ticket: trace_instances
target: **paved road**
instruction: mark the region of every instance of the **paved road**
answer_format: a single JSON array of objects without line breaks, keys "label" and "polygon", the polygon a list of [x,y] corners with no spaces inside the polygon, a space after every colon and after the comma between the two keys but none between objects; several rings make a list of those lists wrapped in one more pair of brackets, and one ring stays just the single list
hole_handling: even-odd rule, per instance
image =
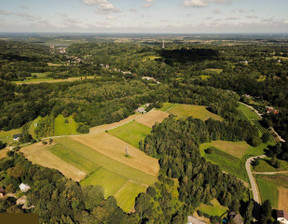
[{"label": "paved road", "polygon": [[256,156],[248,158],[245,164],[245,167],[250,181],[252,193],[253,193],[253,197],[254,201],[258,203],[259,205],[261,201],[261,200],[256,182],[253,176],[251,169],[251,163],[254,159],[259,158],[263,158],[267,156],[265,155],[259,155],[261,156]]}]

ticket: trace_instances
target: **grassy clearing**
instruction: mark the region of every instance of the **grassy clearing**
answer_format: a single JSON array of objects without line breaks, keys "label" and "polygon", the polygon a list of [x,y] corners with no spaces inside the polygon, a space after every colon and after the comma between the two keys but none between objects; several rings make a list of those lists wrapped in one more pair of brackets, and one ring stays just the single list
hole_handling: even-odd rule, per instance
[{"label": "grassy clearing", "polygon": [[267,147],[268,145],[267,143],[263,143],[259,145],[260,146],[254,147],[250,146],[248,149],[247,151],[246,149],[245,156],[246,157],[248,157],[246,158],[253,156],[261,155],[265,154],[264,151]]},{"label": "grassy clearing", "polygon": [[177,104],[168,103],[167,101],[167,103],[163,103],[163,106],[158,110],[164,111],[162,112],[167,112],[173,108],[177,106]]},{"label": "grassy clearing", "polygon": [[207,160],[215,164],[219,165],[222,170],[239,178],[245,181],[247,181],[246,172],[242,165],[242,161],[238,158],[237,158],[218,149],[214,147],[213,153],[211,154],[206,154],[204,150],[208,147],[205,147],[205,144],[201,144],[200,147],[200,152],[203,157]]},{"label": "grassy clearing", "polygon": [[288,190],[287,188],[283,188],[279,187],[278,189],[279,193],[278,204],[278,208],[279,210],[283,210],[287,211],[288,209]]},{"label": "grassy clearing", "polygon": [[200,146],[205,148],[203,149],[209,148],[207,147],[213,146],[221,150],[222,151],[227,153],[235,157],[239,158],[243,157],[242,156],[250,146],[244,141],[238,142],[234,142],[218,140],[217,141],[213,141],[209,143],[205,143]]},{"label": "grassy clearing", "polygon": [[50,74],[52,73],[50,72],[44,72],[42,73],[31,73],[32,76],[37,76],[37,78],[45,78]]},{"label": "grassy clearing", "polygon": [[224,69],[217,69],[209,68],[211,69],[206,69],[203,71],[216,74],[220,74],[223,70]]},{"label": "grassy clearing", "polygon": [[127,178],[121,176],[115,173],[103,168],[100,168],[95,172],[88,176],[88,177],[81,181],[81,185],[85,186],[86,185],[99,185],[103,187],[104,189],[104,194],[105,198],[109,198],[108,197],[113,195],[127,182]]},{"label": "grassy clearing", "polygon": [[70,116],[66,118],[63,117],[63,115],[59,115],[55,118],[54,127],[54,134],[55,136],[68,135],[78,134],[79,133],[75,130],[78,128],[78,125],[72,117],[73,116]]},{"label": "grassy clearing", "polygon": [[22,128],[18,128],[20,129],[13,129],[9,131],[0,131],[0,140],[5,143],[11,143],[13,140],[13,136],[14,134],[18,134],[22,133]]},{"label": "grassy clearing", "polygon": [[184,104],[176,104],[178,105],[174,107],[168,112],[176,115],[180,120],[180,118],[184,118],[184,119],[190,116],[191,116],[194,118],[200,119],[204,121],[210,118],[211,118],[215,120],[223,121],[223,118],[215,114],[214,114],[207,110],[205,106],[192,105]]},{"label": "grassy clearing", "polygon": [[[118,174],[118,172],[122,176],[128,179],[131,179],[140,183],[142,183],[146,185],[150,185],[154,184],[157,180],[157,177],[155,176],[150,175],[140,171],[125,164],[117,161],[106,156],[101,153],[98,152],[89,147],[78,142],[70,138],[56,138],[58,139],[53,140],[59,144],[63,145],[70,150],[83,158],[82,162],[89,161],[110,171]],[[64,161],[66,159],[62,157],[61,157]],[[103,147],[103,150],[105,150],[105,147]],[[124,158],[129,159],[124,156],[123,155]]]},{"label": "grassy clearing", "polygon": [[228,209],[228,208],[221,205],[216,198],[211,201],[211,205],[201,204],[198,208],[198,210],[211,216],[219,216],[221,217]]},{"label": "grassy clearing", "polygon": [[137,122],[147,126],[148,127],[152,128],[156,122],[161,123],[165,118],[169,117],[169,114],[165,112],[158,110],[152,110],[152,111],[136,118],[135,121],[137,121]]},{"label": "grassy clearing", "polygon": [[54,154],[49,151],[50,147],[54,147],[51,145],[43,145],[40,141],[39,143],[33,144],[22,148],[21,150],[24,154],[26,158],[34,163],[36,163],[46,167],[59,170],[63,175],[76,181],[80,181],[82,179],[86,176],[86,173],[70,164],[70,163],[64,161]]},{"label": "grassy clearing", "polygon": [[78,153],[76,153],[65,146],[66,145],[61,144],[57,144],[48,149],[50,150],[49,151],[56,155],[63,160],[78,168],[79,169],[83,170],[87,173],[91,173],[101,167],[100,166],[85,158]]},{"label": "grassy clearing", "polygon": [[279,187],[288,188],[288,176],[286,175],[278,174],[276,175],[256,175],[258,176],[263,180],[264,180],[270,183],[277,185]]},{"label": "grassy clearing", "polygon": [[130,122],[117,128],[110,130],[108,133],[114,136],[119,138],[124,141],[132,145],[137,148],[139,148],[139,144],[140,140],[144,140],[144,139],[147,135],[151,133],[151,128],[148,127],[135,121],[131,121],[133,122]]},{"label": "grassy clearing", "polygon": [[256,179],[260,193],[262,202],[263,202],[266,200],[270,200],[272,207],[276,209],[278,208],[278,192],[277,185],[268,181],[264,179],[261,178],[263,177],[258,175],[257,174]]},{"label": "grassy clearing", "polygon": [[242,104],[239,104],[238,111],[239,109],[252,124],[254,123],[251,121],[256,120],[261,120],[261,118],[252,110],[248,107]]},{"label": "grassy clearing", "polygon": [[281,160],[280,163],[280,168],[276,168],[270,165],[269,163],[270,159],[262,159],[259,161],[259,165],[256,166],[254,170],[254,171],[259,172],[274,172],[288,170],[288,162]]},{"label": "grassy clearing", "polygon": [[135,202],[135,198],[141,193],[146,191],[146,187],[138,184],[132,181],[127,181],[126,183],[114,196],[116,199],[119,206],[126,212],[131,212],[131,210],[134,206]]},{"label": "grassy clearing", "polygon": [[35,130],[39,122],[42,118],[43,117],[39,116],[37,118],[32,121],[29,128],[29,132],[34,139],[37,139],[37,137],[35,133]]},{"label": "grassy clearing", "polygon": [[[51,83],[64,82],[68,82],[84,80],[86,77],[72,77],[65,79],[56,79],[50,78],[46,77],[48,78],[34,78],[21,81],[14,81],[12,82],[19,85],[24,84],[37,84],[45,82]],[[93,76],[87,76],[87,80],[88,79],[92,79],[95,77]]]}]

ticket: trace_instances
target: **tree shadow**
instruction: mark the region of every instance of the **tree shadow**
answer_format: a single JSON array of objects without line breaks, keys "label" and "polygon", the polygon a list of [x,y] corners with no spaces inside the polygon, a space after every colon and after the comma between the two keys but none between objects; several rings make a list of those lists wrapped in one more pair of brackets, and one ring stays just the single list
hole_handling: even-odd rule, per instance
[{"label": "tree shadow", "polygon": [[168,64],[172,64],[176,62],[183,63],[190,63],[199,61],[210,60],[215,60],[219,59],[219,52],[218,50],[208,49],[195,49],[197,48],[189,49],[185,49],[181,48],[183,49],[167,50],[163,49],[159,51],[158,52],[164,61],[164,62]]}]

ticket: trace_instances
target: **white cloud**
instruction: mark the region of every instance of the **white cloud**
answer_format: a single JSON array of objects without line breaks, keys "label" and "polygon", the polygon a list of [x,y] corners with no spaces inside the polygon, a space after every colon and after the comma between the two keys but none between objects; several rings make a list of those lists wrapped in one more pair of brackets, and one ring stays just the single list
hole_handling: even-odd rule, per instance
[{"label": "white cloud", "polygon": [[221,14],[221,11],[218,9],[216,9],[212,12],[216,14]]},{"label": "white cloud", "polygon": [[20,5],[20,8],[25,10],[28,9],[30,8],[24,5]]},{"label": "white cloud", "polygon": [[119,10],[111,3],[106,0],[81,0],[86,4],[90,6],[97,5],[98,5],[98,9],[101,11],[110,12],[110,11],[115,12],[119,12]]},{"label": "white cloud", "polygon": [[35,16],[30,14],[24,13],[17,13],[16,16],[29,20],[38,20],[41,18],[39,16]]},{"label": "white cloud", "polygon": [[10,15],[13,13],[11,11],[5,10],[1,10],[0,8],[0,14],[3,15]]},{"label": "white cloud", "polygon": [[246,17],[246,18],[251,19],[256,19],[260,17],[256,15],[249,15],[247,16]]},{"label": "white cloud", "polygon": [[228,3],[232,0],[185,0],[183,4],[184,4],[184,6],[188,7],[192,6],[193,7],[207,7],[209,3],[224,3],[222,4],[227,3]]},{"label": "white cloud", "polygon": [[148,8],[152,6],[155,0],[143,0],[147,3],[142,7],[147,8]]},{"label": "white cloud", "polygon": [[239,17],[229,17],[225,18],[225,20],[239,20],[241,18]]}]

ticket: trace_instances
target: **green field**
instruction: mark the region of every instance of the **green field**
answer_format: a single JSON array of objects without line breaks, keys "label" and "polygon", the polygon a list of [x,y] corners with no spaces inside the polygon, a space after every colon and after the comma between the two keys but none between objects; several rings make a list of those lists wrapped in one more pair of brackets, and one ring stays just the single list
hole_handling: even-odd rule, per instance
[{"label": "green field", "polygon": [[20,129],[13,129],[9,131],[0,131],[0,140],[4,143],[9,143],[13,141],[13,136],[14,134],[18,134],[22,133],[22,128],[18,128]]},{"label": "green field", "polygon": [[50,72],[44,72],[42,73],[31,73],[32,76],[37,76],[37,78],[45,78],[50,74],[52,73]]},{"label": "green field", "polygon": [[[119,189],[127,182],[127,178],[121,176],[108,170],[101,167],[100,169],[93,173],[83,180],[81,181],[81,185],[99,185],[103,187],[104,189],[104,194],[105,198],[116,194]],[[134,204],[130,207],[131,208]]]},{"label": "green field", "polygon": [[[54,135],[56,136],[69,135],[78,134],[76,130],[78,127],[78,125],[72,117],[73,116],[70,116],[66,118],[63,117],[63,115],[59,115],[55,118],[54,127]],[[69,123],[65,123],[66,119],[68,122]]]},{"label": "green field", "polygon": [[277,185],[261,178],[261,177],[257,175],[256,178],[256,179],[261,196],[262,203],[263,202],[266,200],[270,200],[272,207],[277,209],[278,207],[278,192]]},{"label": "green field", "polygon": [[[121,171],[121,176],[135,181],[147,185],[152,185],[157,181],[157,177],[147,174],[126,165],[120,162],[114,160],[80,143],[75,141],[70,138],[58,138],[53,140],[58,144],[67,148],[78,155],[79,161],[81,157],[84,164],[87,160],[110,171],[119,174]],[[70,153],[69,155],[65,155],[60,158],[68,162],[70,158]]]},{"label": "green field", "polygon": [[108,133],[114,136],[119,138],[124,141],[132,145],[137,148],[139,148],[139,144],[140,140],[144,140],[147,135],[151,133],[151,128],[148,127],[135,121],[133,121],[128,123],[111,130],[110,129]]},{"label": "green field", "polygon": [[258,175],[257,173],[257,177],[261,178],[263,180],[267,181],[267,182],[275,184],[277,187],[281,187],[286,188],[288,189],[288,174],[285,175],[285,174],[266,175]]},{"label": "green field", "polygon": [[254,171],[259,172],[272,172],[283,171],[288,170],[288,162],[282,160],[278,160],[280,161],[280,167],[278,168],[276,168],[272,166],[269,164],[269,160],[267,159],[260,159],[259,161],[259,165],[256,166],[254,170]]},{"label": "green field", "polygon": [[146,191],[146,187],[139,184],[135,183],[131,181],[127,181],[126,183],[114,196],[116,199],[118,204],[124,211],[129,212],[130,212],[133,207],[135,203],[135,198],[141,193]]},{"label": "green field", "polygon": [[[218,141],[213,141],[209,143],[207,143],[201,144],[201,148],[202,147],[205,149],[211,146],[213,146],[221,150],[222,151],[231,155],[238,158],[241,158],[244,153],[245,155],[246,150],[251,147],[251,146],[246,143],[245,141],[237,142],[233,142],[217,140]],[[204,156],[204,154],[201,155]],[[204,150],[203,152],[205,153]]]},{"label": "green field", "polygon": [[214,119],[215,120],[223,121],[223,118],[207,110],[205,106],[192,105],[184,104],[175,104],[165,103],[161,109],[160,110],[176,115],[178,119],[184,118],[184,119],[190,116],[191,116],[194,118],[200,119],[204,121],[210,118]]},{"label": "green field", "polygon": [[134,205],[135,199],[140,192],[145,192],[146,186],[154,184],[157,180],[157,177],[149,175],[110,158],[80,143],[69,138],[57,138],[53,140],[58,144],[51,147],[49,150],[60,158],[72,165],[88,173],[87,177],[81,181],[81,185],[101,185],[104,189],[104,194],[106,198],[112,195],[114,195],[117,200],[120,207],[126,212],[130,212]]},{"label": "green field", "polygon": [[[63,144],[57,144],[53,146],[49,149],[49,150],[63,160],[68,163],[74,166],[79,169],[84,171],[89,174],[90,173],[100,168],[100,166],[93,162],[85,158],[77,153],[73,151],[65,145]],[[81,147],[81,145],[75,145],[77,148],[77,146]]]},{"label": "green field", "polygon": [[242,104],[239,104],[238,110],[242,112],[245,117],[253,124],[255,124],[251,121],[256,120],[261,120],[261,118],[253,111],[248,107]]},{"label": "green field", "polygon": [[203,213],[207,214],[211,216],[221,216],[228,211],[228,208],[221,205],[220,204],[217,199],[213,199],[211,202],[211,205],[201,204],[197,209]]},{"label": "green field", "polygon": [[21,81],[13,81],[13,83],[18,84],[20,84],[32,82],[42,82],[51,81],[55,80],[55,79],[48,77],[46,78],[34,78],[28,79]]},{"label": "green field", "polygon": [[39,116],[30,123],[29,132],[33,138],[33,139],[37,139],[35,132],[35,130],[37,126],[34,126],[37,124],[38,126],[38,124],[42,117],[40,116]]},{"label": "green field", "polygon": [[220,74],[223,70],[224,69],[217,69],[209,68],[211,69],[206,69],[203,71],[211,73],[214,74],[212,73],[216,74]]},{"label": "green field", "polygon": [[222,170],[239,178],[245,181],[247,181],[246,172],[244,167],[243,166],[242,160],[224,152],[214,147],[213,153],[209,154],[205,153],[205,150],[207,145],[205,144],[201,144],[200,147],[200,152],[203,157],[207,160],[215,164],[219,165]]}]

